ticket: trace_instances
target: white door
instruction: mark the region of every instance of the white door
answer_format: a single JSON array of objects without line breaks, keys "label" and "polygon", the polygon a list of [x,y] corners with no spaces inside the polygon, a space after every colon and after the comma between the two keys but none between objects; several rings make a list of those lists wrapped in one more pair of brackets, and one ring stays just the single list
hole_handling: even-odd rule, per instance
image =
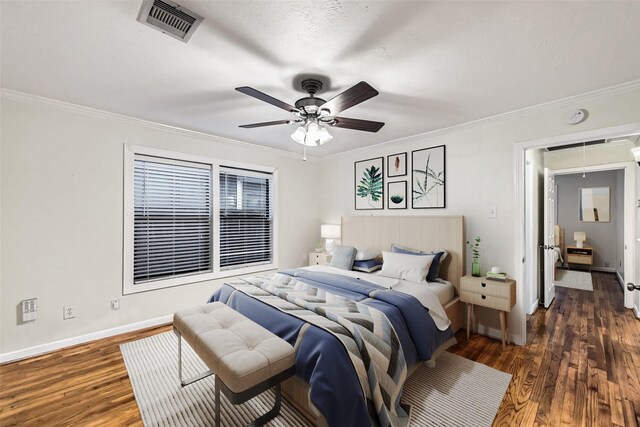
[{"label": "white door", "polygon": [[551,304],[555,296],[555,263],[553,257],[553,251],[555,243],[555,232],[556,214],[555,175],[548,168],[544,168],[544,175],[545,184],[544,191],[544,239],[543,244],[544,252],[544,305],[547,309]]}]

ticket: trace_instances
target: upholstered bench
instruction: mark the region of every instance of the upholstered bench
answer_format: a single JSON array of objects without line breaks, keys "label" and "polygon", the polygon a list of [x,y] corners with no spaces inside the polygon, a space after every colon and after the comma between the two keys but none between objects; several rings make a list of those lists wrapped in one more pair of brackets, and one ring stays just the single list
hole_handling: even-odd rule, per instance
[{"label": "upholstered bench", "polygon": [[[275,404],[271,410],[254,420],[250,425],[261,425],[278,415],[281,403],[281,382],[295,374],[295,355],[293,347],[288,343],[229,307],[219,302],[215,302],[175,312],[173,319],[173,329],[178,337],[178,365],[180,382],[183,387],[210,375],[215,374],[215,426],[220,427],[220,390],[234,404],[240,404],[275,386]],[[208,367],[208,371],[186,380],[182,379],[182,337],[188,343]]]}]

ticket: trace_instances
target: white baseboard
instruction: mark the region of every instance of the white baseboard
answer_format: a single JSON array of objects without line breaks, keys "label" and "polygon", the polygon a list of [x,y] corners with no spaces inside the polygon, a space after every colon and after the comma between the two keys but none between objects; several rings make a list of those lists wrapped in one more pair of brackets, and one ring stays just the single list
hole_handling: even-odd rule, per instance
[{"label": "white baseboard", "polygon": [[75,337],[68,338],[28,348],[0,354],[0,364],[11,362],[31,357],[40,355],[67,347],[69,347],[80,344],[125,333],[169,323],[172,321],[172,314],[124,325]]},{"label": "white baseboard", "polygon": [[[617,269],[610,267],[592,267],[591,270],[592,271],[602,272],[617,273]],[[578,268],[574,268],[575,271],[579,271],[582,269]]]},{"label": "white baseboard", "polygon": [[640,311],[638,307],[638,305],[637,307],[635,304],[633,309],[636,316],[636,317],[640,319]]},{"label": "white baseboard", "polygon": [[[499,329],[482,325],[478,325],[478,329],[476,333],[490,337],[502,341],[502,331]],[[514,334],[510,328],[510,336],[506,338],[517,345],[523,345],[522,338],[518,335]]]},{"label": "white baseboard", "polygon": [[535,299],[535,300],[530,307],[528,313],[526,314],[530,315],[534,314],[538,307],[539,303],[539,299]]}]

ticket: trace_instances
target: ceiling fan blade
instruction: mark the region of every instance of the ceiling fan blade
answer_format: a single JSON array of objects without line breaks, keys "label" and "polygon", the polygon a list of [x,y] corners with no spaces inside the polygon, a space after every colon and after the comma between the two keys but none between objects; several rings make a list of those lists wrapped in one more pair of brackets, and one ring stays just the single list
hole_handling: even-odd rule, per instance
[{"label": "ceiling fan blade", "polygon": [[296,112],[299,110],[293,106],[257,90],[247,86],[235,88],[235,90],[263,101],[289,112]]},{"label": "ceiling fan blade", "polygon": [[280,120],[276,121],[264,122],[244,125],[240,125],[239,127],[244,128],[252,128],[268,126],[284,124],[288,124],[292,121],[288,120]]},{"label": "ceiling fan blade", "polygon": [[370,132],[376,132],[380,130],[386,123],[373,121],[357,119],[342,117],[334,117],[335,122],[331,126],[337,127]]},{"label": "ceiling fan blade", "polygon": [[362,81],[339,94],[319,107],[319,110],[329,110],[330,114],[334,115],[378,95],[380,93],[367,83]]}]

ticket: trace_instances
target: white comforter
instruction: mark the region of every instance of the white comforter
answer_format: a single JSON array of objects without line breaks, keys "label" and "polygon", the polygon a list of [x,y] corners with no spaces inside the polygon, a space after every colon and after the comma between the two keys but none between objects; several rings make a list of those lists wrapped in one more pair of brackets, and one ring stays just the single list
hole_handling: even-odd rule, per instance
[{"label": "white comforter", "polygon": [[451,323],[447,316],[445,311],[437,296],[424,284],[414,283],[399,279],[386,277],[374,274],[355,271],[349,271],[329,266],[313,265],[315,266],[305,267],[306,270],[337,274],[360,279],[366,281],[400,292],[414,296],[424,307],[428,308],[431,315],[437,327],[441,330],[446,330]]},{"label": "white comforter", "polygon": [[553,251],[552,258],[553,256],[553,263],[555,264],[558,260],[562,263],[564,263],[561,249],[557,247],[555,247]]}]

